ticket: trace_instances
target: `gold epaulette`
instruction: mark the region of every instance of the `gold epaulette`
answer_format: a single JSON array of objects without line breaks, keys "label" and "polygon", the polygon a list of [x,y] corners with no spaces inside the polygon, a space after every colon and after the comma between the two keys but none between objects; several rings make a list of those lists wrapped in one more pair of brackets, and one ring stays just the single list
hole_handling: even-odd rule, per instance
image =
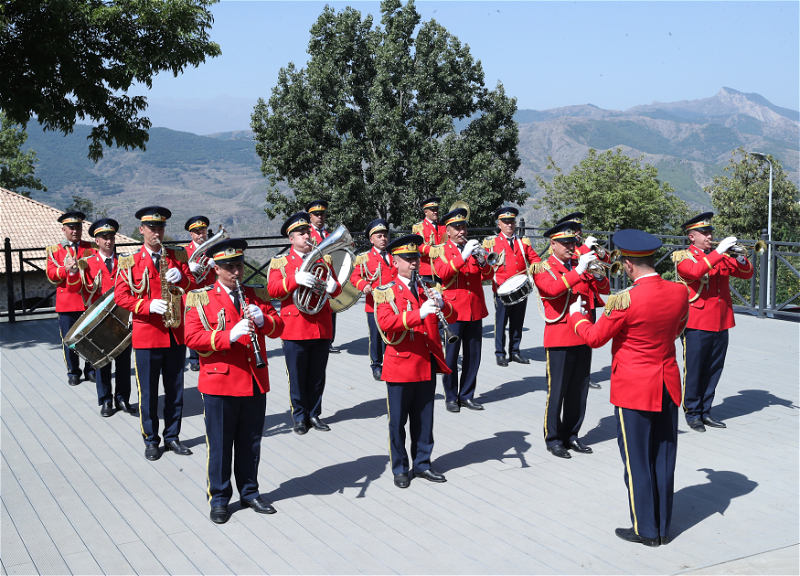
[{"label": "gold epaulette", "polygon": [[118,267],[125,270],[130,269],[134,266],[135,262],[135,254],[130,254],[132,255],[120,256],[118,260]]},{"label": "gold epaulette", "polygon": [[672,261],[676,264],[687,258],[690,259],[694,262],[697,262],[694,256],[690,250],[681,250],[679,251],[677,250],[672,253]]},{"label": "gold epaulette", "polygon": [[624,310],[630,307],[631,301],[630,291],[636,286],[634,285],[617,293],[609,296],[603,313],[607,316],[611,314],[615,310]]},{"label": "gold epaulette", "polygon": [[436,246],[432,246],[429,251],[429,258],[432,259],[439,258],[446,262],[447,262],[445,255],[445,245],[438,245]]},{"label": "gold epaulette", "polygon": [[373,290],[372,294],[375,305],[394,301],[395,297],[392,287],[396,283],[390,282],[389,284],[383,285]]},{"label": "gold epaulette", "polygon": [[412,227],[412,234],[415,234],[422,235],[423,229],[423,224],[421,221],[420,223],[414,224]]},{"label": "gold epaulette", "polygon": [[487,251],[492,250],[495,245],[497,236],[491,236],[493,237],[488,237],[484,239],[483,244],[483,248],[487,250]]},{"label": "gold epaulette", "polygon": [[90,257],[85,257],[87,258],[80,258],[77,263],[79,269],[82,270],[86,270],[89,266],[88,261]]},{"label": "gold epaulette", "polygon": [[209,286],[191,291],[186,295],[186,311],[190,308],[196,308],[200,306],[204,306],[209,304],[209,300],[208,291],[214,287],[212,286]]},{"label": "gold epaulette", "polygon": [[46,248],[46,252],[47,256],[49,256],[57,251],[61,247],[60,243],[55,245],[47,246]]},{"label": "gold epaulette", "polygon": [[270,269],[278,269],[283,270],[287,264],[288,260],[286,256],[279,257],[274,257],[271,261],[270,265]]},{"label": "gold epaulette", "polygon": [[89,248],[96,250],[100,249],[96,242],[89,242]]},{"label": "gold epaulette", "polygon": [[265,302],[270,302],[271,299],[269,295],[268,291],[266,287],[260,284],[256,284],[252,285],[244,285],[250,288],[254,291],[256,297]]},{"label": "gold epaulette", "polygon": [[532,247],[532,244],[530,239],[526,237],[522,237],[521,240],[522,243],[527,246]]},{"label": "gold epaulette", "polygon": [[328,254],[324,256],[323,255],[323,260],[328,266],[332,266],[333,265],[332,256]]},{"label": "gold epaulette", "polygon": [[187,263],[188,261],[188,252],[183,247],[179,246],[173,246],[168,249],[172,251],[175,258],[178,262]]},{"label": "gold epaulette", "polygon": [[359,266],[367,263],[368,259],[368,256],[369,252],[366,252],[361,254],[357,255],[354,263],[354,266]]},{"label": "gold epaulette", "polygon": [[548,262],[546,261],[535,262],[530,265],[530,274],[535,275],[550,269]]}]

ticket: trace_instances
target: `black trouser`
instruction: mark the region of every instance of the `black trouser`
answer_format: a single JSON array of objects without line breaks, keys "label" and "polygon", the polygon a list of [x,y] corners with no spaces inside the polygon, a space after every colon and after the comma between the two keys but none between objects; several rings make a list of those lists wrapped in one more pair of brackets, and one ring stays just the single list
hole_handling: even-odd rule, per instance
[{"label": "black trouser", "polygon": [[[64,339],[74,325],[83,314],[83,310],[73,312],[62,312],[58,313],[58,320],[62,344],[64,361],[69,375],[81,377],[80,358],[78,354],[64,343]],[[95,371],[90,362],[85,362],[83,374],[86,379]]]},{"label": "black trouser", "polygon": [[[459,337],[455,342],[446,344],[446,363],[452,372],[443,376],[443,385],[446,402],[455,402],[473,399],[476,390],[477,374],[480,366],[482,342],[482,319],[470,321],[459,321],[449,324],[449,327],[455,335]],[[458,357],[463,345],[461,378],[458,374]]]},{"label": "black trouser", "polygon": [[385,350],[385,345],[379,333],[377,323],[375,320],[374,313],[370,312],[366,313],[367,318],[369,339],[369,352],[371,363],[371,368],[373,371],[381,369]]},{"label": "black trouser", "polygon": [[716,389],[723,370],[729,341],[728,330],[716,332],[688,328],[683,332],[682,340],[684,355],[683,405],[686,421],[690,422],[710,416]]},{"label": "black trouser", "polygon": [[[96,381],[96,386],[98,397],[98,405],[102,405],[105,401],[120,400],[129,401],[131,389],[131,376],[130,372],[131,362],[132,348],[129,346],[117,355],[115,359],[96,371],[97,376]],[[115,370],[115,389],[112,394],[112,362]]]},{"label": "black trouser", "polygon": [[577,439],[585,414],[592,353],[591,348],[585,345],[546,348],[548,389],[544,422],[544,438],[548,448],[561,444],[566,445]]},{"label": "black trouser", "polygon": [[163,376],[163,384],[165,393],[164,404],[164,443],[178,440],[180,435],[183,402],[184,376],[183,372],[186,354],[186,347],[176,343],[170,330],[171,347],[166,348],[134,349],[134,357],[136,377],[139,395],[139,408],[141,429],[145,443],[158,445],[160,443],[158,414],[159,376]]},{"label": "black trouser", "polygon": [[283,347],[290,390],[290,402],[293,421],[297,423],[305,422],[311,417],[320,417],[321,411],[322,397],[326,381],[326,370],[331,340],[325,339],[316,339],[312,340],[283,340]]},{"label": "black trouser", "polygon": [[191,365],[199,364],[199,355],[197,351],[190,349],[188,351],[188,363]]},{"label": "black trouser", "polygon": [[[387,398],[391,468],[393,474],[419,473],[431,468],[431,457],[434,440],[433,431],[434,400],[436,383],[435,359],[431,356],[431,380],[417,382],[387,382]],[[405,426],[408,421],[411,440],[411,456],[414,467],[410,467],[408,454],[405,447],[406,433]]]},{"label": "black trouser", "polygon": [[505,357],[506,353],[506,336],[505,331],[508,324],[509,340],[509,345],[508,352],[509,356],[515,354],[520,354],[520,349],[523,325],[525,317],[527,303],[527,299],[513,305],[508,306],[504,304],[500,298],[495,293],[494,297],[495,309],[495,353],[497,357]]}]

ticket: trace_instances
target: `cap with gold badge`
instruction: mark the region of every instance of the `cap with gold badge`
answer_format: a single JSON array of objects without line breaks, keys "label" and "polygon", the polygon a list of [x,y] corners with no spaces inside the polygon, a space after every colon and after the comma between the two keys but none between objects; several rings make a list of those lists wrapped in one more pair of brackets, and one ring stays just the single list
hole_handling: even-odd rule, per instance
[{"label": "cap with gold badge", "polygon": [[308,212],[297,212],[285,221],[281,228],[281,235],[288,238],[291,232],[310,227],[310,216]]},{"label": "cap with gold badge", "polygon": [[210,225],[210,221],[207,217],[200,215],[194,216],[188,219],[185,224],[185,230],[192,232],[204,227],[206,228]]},{"label": "cap with gold badge", "polygon": [[318,212],[323,212],[327,211],[329,204],[327,201],[320,199],[307,203],[305,207],[305,211],[309,213]]},{"label": "cap with gold badge", "polygon": [[424,243],[422,236],[415,234],[410,234],[398,238],[394,240],[387,245],[386,249],[390,254],[399,256],[405,258],[416,258],[420,257],[419,246]]},{"label": "cap with gold badge", "polygon": [[378,232],[388,232],[388,224],[383,218],[379,218],[370,222],[365,230],[365,234],[368,239],[374,234]]},{"label": "cap with gold badge", "polygon": [[498,209],[494,212],[494,220],[503,220],[516,219],[520,211],[516,208],[511,206],[505,206]]},{"label": "cap with gold badge", "polygon": [[166,222],[172,215],[170,210],[160,206],[151,206],[140,209],[135,213],[135,217],[140,220],[142,225],[155,226],[164,226]]},{"label": "cap with gold badge", "polygon": [[79,211],[71,211],[63,214],[58,218],[58,222],[62,223],[64,225],[73,225],[80,224],[86,219],[86,215]]},{"label": "cap with gold badge", "polygon": [[467,208],[457,208],[444,215],[442,222],[446,225],[463,224],[467,223]]},{"label": "cap with gold badge", "polygon": [[579,225],[572,221],[565,221],[552,227],[543,234],[546,237],[548,237],[552,240],[556,240],[563,243],[576,242],[576,229]]},{"label": "cap with gold badge", "polygon": [[713,231],[714,229],[712,225],[711,220],[714,214],[713,212],[705,212],[696,216],[682,224],[684,231],[688,232],[696,230],[701,231]]},{"label": "cap with gold badge", "polygon": [[573,212],[563,217],[556,222],[556,224],[561,224],[566,222],[570,222],[576,224],[578,228],[583,228],[582,221],[584,217],[584,212]]},{"label": "cap with gold badge", "polygon": [[238,263],[244,261],[244,251],[248,246],[247,242],[243,239],[233,238],[221,241],[210,247],[205,251],[206,256],[213,259],[216,264]]},{"label": "cap with gold badge", "polygon": [[100,234],[111,233],[116,233],[119,229],[119,224],[116,220],[109,218],[105,218],[95,221],[89,228],[89,234],[91,237],[95,237]]}]

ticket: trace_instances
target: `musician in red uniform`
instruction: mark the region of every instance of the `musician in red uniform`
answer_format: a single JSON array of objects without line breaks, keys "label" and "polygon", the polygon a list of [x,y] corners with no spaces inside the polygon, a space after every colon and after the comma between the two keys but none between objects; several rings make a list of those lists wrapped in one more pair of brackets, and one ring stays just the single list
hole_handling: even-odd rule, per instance
[{"label": "musician in red uniform", "polygon": [[[495,268],[492,284],[495,308],[495,349],[496,361],[499,366],[508,366],[509,358],[516,363],[529,364],[530,360],[521,356],[520,350],[522,331],[527,305],[527,299],[507,307],[497,295],[498,287],[512,277],[526,274],[528,267],[532,264],[541,261],[538,255],[533,249],[529,239],[516,236],[516,218],[519,212],[517,208],[508,206],[496,210],[494,215],[500,234],[484,239],[483,247],[489,252],[499,253],[500,257]],[[509,338],[508,359],[506,355],[506,326],[508,326]]]},{"label": "musician in red uniform", "polygon": [[430,197],[421,202],[424,218],[420,223],[415,224],[412,228],[412,233],[420,235],[423,239],[425,243],[420,246],[421,257],[420,268],[419,272],[423,280],[429,285],[437,283],[430,255],[431,250],[447,242],[446,226],[439,224],[439,204],[442,198],[436,197]]},{"label": "musician in red uniform", "polygon": [[543,304],[545,320],[544,341],[547,357],[548,392],[544,420],[544,438],[548,451],[559,458],[571,458],[568,448],[583,453],[591,453],[592,449],[584,444],[578,437],[585,414],[592,350],[582,342],[569,327],[567,316],[568,306],[577,299],[579,295],[586,296],[589,308],[596,299],[596,294],[609,294],[609,283],[605,277],[596,277],[588,269],[590,262],[597,257],[593,254],[584,254],[574,265],[576,227],[569,221],[550,228],[544,235],[550,238],[551,255],[546,261],[532,265],[534,280]]},{"label": "musician in red uniform", "polygon": [[[311,251],[309,213],[299,212],[290,217],[281,227],[281,234],[289,239],[291,247],[287,255],[271,260],[268,282],[268,289],[270,297],[281,301],[280,315],[284,322],[284,330],[282,336],[284,355],[290,387],[290,399],[294,433],[302,435],[308,431],[309,424],[319,431],[329,431],[330,427],[320,418],[322,410],[322,396],[324,391],[329,348],[332,335],[332,315],[329,298],[338,296],[341,292],[341,287],[333,270],[318,281],[312,272],[300,270],[303,260]],[[319,313],[309,314],[298,309],[294,302],[294,293],[299,289],[304,291],[312,290],[311,304],[316,303],[320,297],[326,299]],[[316,260],[317,263],[330,263],[330,256]]]},{"label": "musician in red uniform", "polygon": [[728,330],[735,325],[729,282],[730,277],[749,279],[753,276],[753,267],[744,253],[732,256],[727,253],[738,242],[735,237],[724,238],[714,250],[712,243],[713,238],[712,213],[707,212],[694,217],[682,225],[692,243],[687,250],[673,253],[677,276],[688,285],[690,306],[689,322],[682,338],[684,353],[684,374],[683,407],[687,423],[694,431],[705,432],[705,427],[726,428],[725,424],[713,418],[711,412],[716,389],[724,366],[729,339]]},{"label": "musician in red uniform", "polygon": [[[189,232],[191,239],[191,243],[180,245],[186,249],[187,258],[191,259],[195,252],[208,238],[208,227],[210,222],[208,218],[201,215],[197,215],[188,219],[185,224],[185,230]],[[215,281],[212,266],[203,266],[199,263],[189,261],[189,267],[193,275],[195,286],[202,287],[213,285]],[[197,351],[193,350],[189,347],[188,358],[189,368],[193,371],[199,371],[200,366]]]},{"label": "musician in red uniform", "polygon": [[201,368],[197,387],[203,396],[207,451],[207,490],[211,520],[221,525],[230,518],[227,506],[232,495],[231,472],[233,468],[241,504],[263,514],[275,513],[275,507],[259,493],[258,472],[263,425],[266,408],[266,393],[270,390],[268,367],[257,367],[256,346],[259,352],[258,358],[266,362],[265,337],[279,338],[285,325],[271,304],[267,290],[262,286],[242,286],[243,303],[236,285],[244,279],[244,252],[248,243],[241,239],[227,239],[209,247],[207,256],[213,258],[216,284],[191,291],[186,296],[186,344],[199,351]]},{"label": "musician in red uniform", "polygon": [[[188,455],[192,452],[179,441],[182,413],[184,380],[183,371],[186,353],[183,325],[183,307],[180,298],[171,306],[162,297],[162,281],[160,274],[163,258],[166,282],[185,291],[193,287],[186,251],[180,247],[167,248],[162,245],[167,220],[172,212],[160,206],[151,206],[137,211],[135,216],[141,221],[139,229],[145,242],[138,253],[120,258],[118,262],[119,268],[115,284],[115,302],[123,308],[132,312],[133,322],[132,341],[136,378],[139,396],[140,425],[146,448],[145,457],[152,462],[160,458],[158,408],[159,377],[163,377],[164,395],[164,448],[180,455]],[[172,327],[165,326],[164,313],[172,314],[179,325]]]},{"label": "musician in red uniform", "polygon": [[[451,372],[443,376],[446,409],[450,412],[459,412],[461,406],[474,410],[483,410],[483,406],[474,399],[482,346],[482,319],[488,315],[482,283],[492,277],[493,269],[485,259],[480,260],[473,253],[481,244],[476,240],[467,240],[467,209],[458,208],[445,215],[443,219],[448,237],[446,244],[429,251],[436,276],[441,279],[444,300],[452,305],[457,315],[457,321],[451,324],[452,332],[460,338],[446,346],[446,362]],[[458,355],[463,344],[462,370],[460,382],[458,376]]]},{"label": "musician in red uniform", "polygon": [[[61,243],[47,247],[46,252],[47,263],[46,274],[49,281],[56,286],[56,309],[62,343],[63,356],[67,371],[69,385],[74,386],[80,384],[81,378],[80,357],[62,341],[86,309],[81,278],[79,272],[78,263],[81,258],[85,258],[95,253],[95,246],[88,242],[82,241],[83,223],[86,217],[82,212],[73,211],[62,214],[59,218],[65,238]],[[95,369],[86,361],[83,372],[85,379],[95,381]]]},{"label": "musician in red uniform", "polygon": [[638,230],[622,230],[614,234],[614,243],[621,250],[623,267],[634,284],[624,291],[609,297],[604,314],[596,324],[580,312],[582,302],[576,301],[570,308],[570,325],[581,340],[593,348],[600,347],[613,338],[610,401],[616,408],[618,446],[625,467],[624,476],[627,489],[632,527],[616,529],[616,534],[624,540],[653,547],[668,543],[672,511],[677,443],[678,404],[680,400],[680,376],[676,359],[675,340],[684,328],[689,314],[689,307],[684,286],[664,280],[655,272],[655,252],[663,245],[658,238]]},{"label": "musician in red uniform", "polygon": [[[309,215],[311,227],[310,228],[310,241],[315,245],[321,244],[331,233],[326,229],[328,202],[320,199],[312,201],[306,204],[305,210]],[[333,345],[336,334],[336,314],[332,312],[331,320],[332,326],[332,330],[329,348],[329,353],[334,354],[339,354],[341,350]]]},{"label": "musician in red uniform", "polygon": [[388,283],[394,275],[395,269],[387,253],[388,235],[388,223],[383,219],[376,219],[368,224],[365,234],[372,244],[372,248],[367,252],[358,256],[349,282],[366,295],[365,308],[369,332],[369,350],[372,374],[375,380],[381,380],[381,375],[384,352],[384,344],[378,332],[374,314],[374,303],[372,293],[373,289]]},{"label": "musician in red uniform", "polygon": [[[391,254],[397,271],[394,281],[374,290],[377,322],[387,345],[382,378],[387,382],[387,397],[391,467],[395,485],[402,489],[409,486],[409,474],[435,482],[446,482],[445,476],[431,469],[431,457],[433,446],[433,419],[436,373],[448,374],[450,370],[445,362],[438,330],[437,307],[446,321],[454,320],[456,315],[451,304],[443,300],[436,291],[432,290],[434,300],[429,300],[415,273],[419,267],[420,257],[419,247],[424,243],[420,235],[407,235],[391,242],[387,248]],[[405,427],[408,420],[411,438],[411,465],[405,446]]]},{"label": "musician in red uniform", "polygon": [[[81,274],[88,303],[93,304],[109,291],[114,289],[116,275],[118,268],[118,257],[115,250],[116,234],[120,228],[118,222],[110,217],[96,220],[89,228],[89,234],[93,237],[98,248],[95,254],[83,260],[81,264]],[[131,346],[129,345],[110,362],[97,371],[96,384],[101,417],[111,417],[114,413],[113,401],[117,410],[132,414],[136,414],[129,402],[131,387]],[[115,369],[115,389],[112,393],[112,361]]]}]

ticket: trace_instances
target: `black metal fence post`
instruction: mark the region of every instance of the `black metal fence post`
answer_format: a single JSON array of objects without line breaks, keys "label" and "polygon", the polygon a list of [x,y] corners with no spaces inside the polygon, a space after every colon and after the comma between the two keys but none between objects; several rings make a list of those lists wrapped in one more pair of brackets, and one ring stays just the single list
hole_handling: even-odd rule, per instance
[{"label": "black metal fence post", "polygon": [[[618,291],[621,289],[621,283],[624,279],[625,276],[624,271],[621,277],[612,278],[611,281],[613,284],[613,290]],[[613,251],[615,247],[613,240],[613,233],[609,239],[609,253]],[[614,230],[614,234],[620,230],[619,225],[615,225]]]},{"label": "black metal fence post", "polygon": [[4,245],[5,268],[6,270],[7,290],[8,294],[7,296],[8,314],[9,322],[13,323],[16,321],[15,314],[15,300],[13,276],[12,258],[11,251],[11,243],[10,238],[5,238]]},{"label": "black metal fence post", "polygon": [[[767,284],[768,267],[767,262],[769,249],[759,257],[759,295],[758,318],[766,318]],[[761,239],[768,242],[768,237],[767,230],[763,228],[762,232]]]}]

